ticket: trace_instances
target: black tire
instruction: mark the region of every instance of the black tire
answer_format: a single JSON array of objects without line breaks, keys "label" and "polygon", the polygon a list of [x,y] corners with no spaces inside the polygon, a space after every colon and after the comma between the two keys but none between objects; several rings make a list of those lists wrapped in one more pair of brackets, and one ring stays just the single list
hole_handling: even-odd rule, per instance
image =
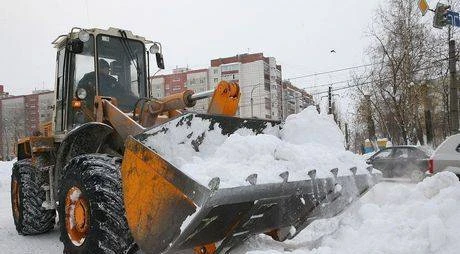
[{"label": "black tire", "polygon": [[54,228],[56,214],[55,210],[47,210],[41,206],[46,199],[46,191],[41,187],[48,183],[48,172],[44,171],[41,171],[34,166],[29,159],[17,161],[13,166],[11,180],[11,200],[13,217],[17,232],[22,235],[30,235],[46,233]]},{"label": "black tire", "polygon": [[[78,254],[89,253],[99,254],[100,253],[133,253],[137,250],[137,246],[134,242],[129,230],[125,214],[122,192],[120,168],[121,160],[120,158],[99,154],[88,154],[79,156],[72,159],[64,169],[64,175],[61,182],[59,190],[59,216],[61,235],[61,240],[64,245],[64,253]],[[84,239],[81,244],[74,244],[70,238],[66,225],[66,200],[67,194],[74,186],[82,191],[79,196],[86,200],[89,208],[89,228]]]}]

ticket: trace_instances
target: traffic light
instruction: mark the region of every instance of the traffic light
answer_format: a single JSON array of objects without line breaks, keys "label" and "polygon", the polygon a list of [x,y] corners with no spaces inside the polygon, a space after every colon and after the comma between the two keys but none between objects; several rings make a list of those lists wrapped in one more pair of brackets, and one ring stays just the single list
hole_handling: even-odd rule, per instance
[{"label": "traffic light", "polygon": [[436,6],[435,13],[433,21],[433,27],[441,29],[448,24],[446,14],[447,14],[447,10],[450,9],[450,5],[446,5],[441,3],[438,3]]}]

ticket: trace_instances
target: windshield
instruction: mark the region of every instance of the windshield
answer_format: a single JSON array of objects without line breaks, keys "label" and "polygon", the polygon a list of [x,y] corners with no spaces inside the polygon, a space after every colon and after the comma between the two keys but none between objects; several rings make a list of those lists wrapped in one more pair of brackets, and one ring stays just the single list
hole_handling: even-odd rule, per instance
[{"label": "windshield", "polygon": [[139,41],[105,35],[98,35],[96,40],[97,44],[98,70],[98,85],[99,95],[114,97],[117,99],[119,108],[125,111],[132,111],[135,103],[141,97],[146,97],[145,64],[145,49],[144,44]]}]

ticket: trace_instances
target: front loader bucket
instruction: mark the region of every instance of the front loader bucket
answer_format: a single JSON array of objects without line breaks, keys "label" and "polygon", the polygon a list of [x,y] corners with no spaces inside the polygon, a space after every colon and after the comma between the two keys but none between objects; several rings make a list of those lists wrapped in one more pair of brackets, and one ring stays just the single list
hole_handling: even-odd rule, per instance
[{"label": "front loader bucket", "polygon": [[[223,135],[229,135],[240,129],[247,129],[257,134],[276,131],[280,128],[279,122],[262,120],[188,113],[128,139],[122,166],[122,173],[124,200],[128,223],[135,241],[145,253],[172,253],[181,250],[214,244],[218,253],[227,251],[241,243],[254,234],[267,233],[276,239],[283,240],[294,236],[314,220],[333,216],[341,212],[345,207],[368,189],[374,183],[378,181],[378,175],[369,174],[341,176],[332,173],[330,178],[317,179],[313,173],[308,180],[298,181],[291,181],[286,177],[280,176],[278,183],[258,184],[229,188],[219,188],[219,180],[215,178],[205,185],[200,183],[180,170],[159,152],[165,144],[165,133],[174,137],[184,135],[185,139],[176,144],[167,144],[168,146],[191,145],[196,152],[208,136],[209,131],[219,129]],[[169,142],[177,142],[177,138]]]}]

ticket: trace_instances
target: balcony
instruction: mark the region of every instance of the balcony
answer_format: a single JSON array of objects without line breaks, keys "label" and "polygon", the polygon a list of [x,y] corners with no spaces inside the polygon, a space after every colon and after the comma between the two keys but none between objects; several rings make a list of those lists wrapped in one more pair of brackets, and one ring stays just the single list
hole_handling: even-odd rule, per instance
[{"label": "balcony", "polygon": [[270,91],[271,90],[270,87],[270,83],[269,82],[265,82],[264,85],[264,87],[266,91]]}]

